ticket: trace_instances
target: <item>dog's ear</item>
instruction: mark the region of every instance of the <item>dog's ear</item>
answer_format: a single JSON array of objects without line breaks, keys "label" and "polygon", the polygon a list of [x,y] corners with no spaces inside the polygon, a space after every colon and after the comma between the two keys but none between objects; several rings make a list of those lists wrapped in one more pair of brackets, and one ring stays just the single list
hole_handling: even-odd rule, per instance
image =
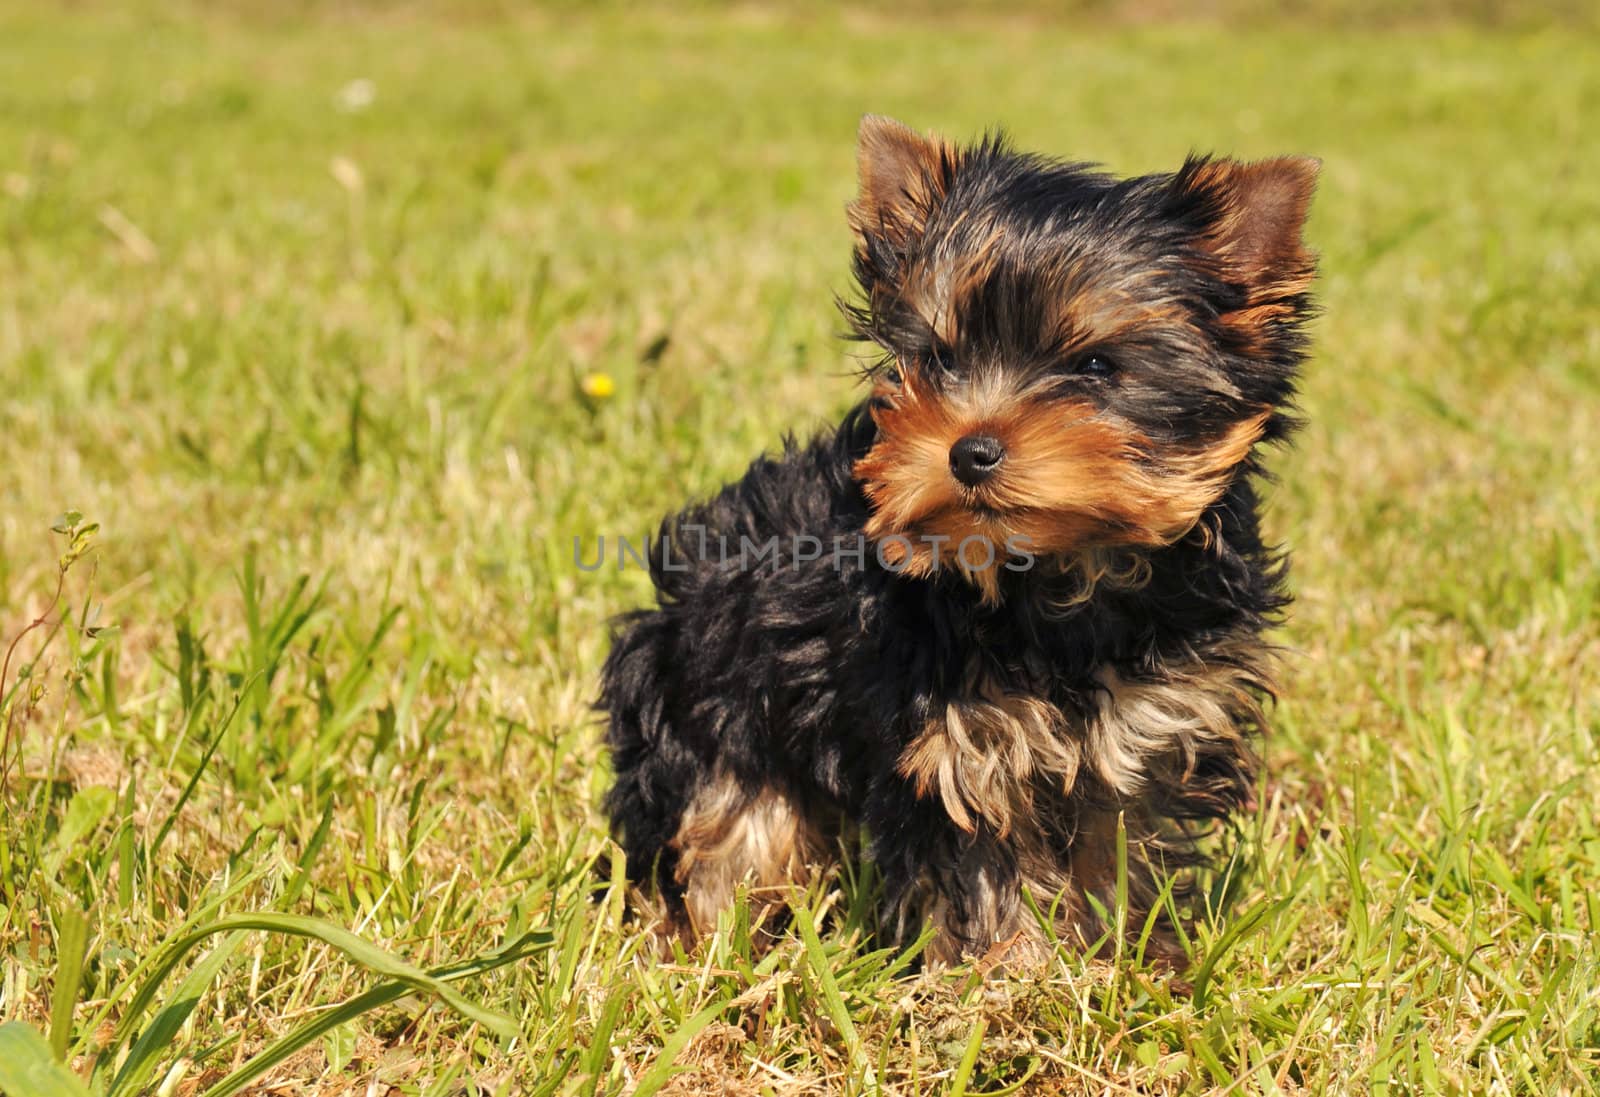
[{"label": "dog's ear", "polygon": [[943,197],[955,165],[956,153],[952,145],[936,137],[920,135],[901,123],[883,115],[863,116],[858,133],[858,197],[849,210],[851,224],[859,238],[874,236],[900,246],[922,230],[934,206]]},{"label": "dog's ear", "polygon": [[1245,289],[1249,305],[1280,300],[1305,292],[1314,276],[1315,256],[1303,244],[1302,231],[1315,188],[1321,161],[1308,157],[1286,157],[1248,163],[1227,159],[1191,158],[1172,180],[1174,199],[1197,210],[1205,226],[1198,239],[1199,247],[1217,261],[1222,276]]}]

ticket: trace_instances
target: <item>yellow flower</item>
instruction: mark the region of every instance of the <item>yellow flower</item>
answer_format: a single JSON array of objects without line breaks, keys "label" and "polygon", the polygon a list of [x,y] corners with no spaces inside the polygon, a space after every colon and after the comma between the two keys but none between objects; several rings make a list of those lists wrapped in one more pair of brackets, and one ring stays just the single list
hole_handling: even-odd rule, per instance
[{"label": "yellow flower", "polygon": [[601,400],[611,397],[615,392],[616,386],[612,377],[608,373],[599,372],[586,375],[580,383],[580,388],[584,395],[593,399]]}]

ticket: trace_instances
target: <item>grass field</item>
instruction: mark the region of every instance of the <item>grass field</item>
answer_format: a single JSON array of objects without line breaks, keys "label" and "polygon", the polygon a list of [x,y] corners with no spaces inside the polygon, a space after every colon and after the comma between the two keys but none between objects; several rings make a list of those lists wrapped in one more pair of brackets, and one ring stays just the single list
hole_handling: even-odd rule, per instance
[{"label": "grass field", "polygon": [[[1585,1093],[1600,1082],[1600,166],[1600,40],[1581,28],[1223,24],[1168,28],[1122,22],[717,12],[277,18],[236,13],[115,15],[13,7],[0,16],[0,644],[21,635],[3,684],[8,755],[0,765],[0,1022],[0,1089],[45,1095],[55,1054],[96,1093],[222,1094],[266,1072],[260,1091],[402,1094],[1269,1092]],[[846,287],[854,124],[869,109],[964,136],[1003,122],[1023,144],[1134,171],[1173,168],[1188,150],[1316,153],[1326,164],[1309,236],[1323,253],[1322,302],[1298,448],[1277,458],[1269,526],[1296,551],[1297,610],[1280,639],[1293,650],[1259,814],[1241,821],[1192,942],[1191,992],[1121,952],[1067,956],[1036,980],[918,974],[864,937],[874,884],[856,875],[797,899],[800,934],[761,957],[733,923],[701,954],[658,963],[623,913],[596,804],[608,772],[590,710],[609,615],[647,598],[642,573],[576,569],[572,536],[643,535],[665,509],[732,476],[785,430],[807,431],[849,406],[855,383],[830,296]]]}]

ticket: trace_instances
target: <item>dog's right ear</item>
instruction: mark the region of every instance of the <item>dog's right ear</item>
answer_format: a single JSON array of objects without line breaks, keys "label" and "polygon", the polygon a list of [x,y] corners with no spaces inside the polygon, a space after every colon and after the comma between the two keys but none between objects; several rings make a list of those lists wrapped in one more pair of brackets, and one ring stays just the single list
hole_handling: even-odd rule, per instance
[{"label": "dog's right ear", "polygon": [[945,193],[956,163],[956,149],[942,139],[918,134],[905,125],[884,115],[864,115],[858,131],[858,197],[849,209],[851,226],[863,243],[871,236],[895,246],[902,246],[924,229],[928,216]]}]

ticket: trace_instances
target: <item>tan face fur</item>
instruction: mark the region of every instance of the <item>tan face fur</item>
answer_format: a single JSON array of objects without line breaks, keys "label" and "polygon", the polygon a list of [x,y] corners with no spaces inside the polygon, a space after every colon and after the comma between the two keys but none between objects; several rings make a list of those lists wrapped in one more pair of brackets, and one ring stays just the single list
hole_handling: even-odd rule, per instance
[{"label": "tan face fur", "polygon": [[[859,134],[859,194],[850,211],[867,300],[868,335],[894,359],[896,368],[876,373],[872,405],[879,440],[853,469],[874,510],[866,529],[886,562],[915,577],[949,568],[975,584],[989,603],[998,600],[1001,569],[1020,552],[1068,563],[1102,549],[1159,547],[1181,538],[1226,491],[1232,476],[1274,424],[1275,408],[1240,388],[1249,378],[1222,368],[1220,354],[1266,355],[1313,274],[1314,258],[1299,239],[1318,168],[1313,160],[1199,161],[1165,184],[1171,202],[1198,195],[1211,209],[1207,226],[1174,250],[1154,254],[1115,224],[1078,230],[1041,226],[960,189],[967,151],[882,117],[868,117]],[[968,435],[996,439],[1005,459],[991,479],[970,487],[951,473],[951,448]],[[1063,378],[1058,365],[1105,346],[1139,364],[1126,380],[1100,387]],[[1220,313],[1197,312],[1191,294],[1197,273],[1234,287],[1236,306]],[[956,349],[960,370],[946,377],[901,338]],[[1192,402],[1229,408],[1192,433],[1168,430]],[[1023,348],[1014,361],[994,348],[998,343]]]}]

